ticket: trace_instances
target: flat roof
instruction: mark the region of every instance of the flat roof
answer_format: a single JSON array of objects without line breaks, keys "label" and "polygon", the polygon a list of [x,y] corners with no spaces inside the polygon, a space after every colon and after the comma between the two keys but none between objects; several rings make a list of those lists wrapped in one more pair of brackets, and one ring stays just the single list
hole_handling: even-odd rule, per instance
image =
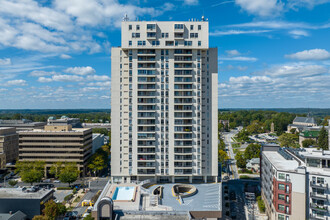
[{"label": "flat roof", "polygon": [[36,192],[23,192],[21,188],[0,188],[0,199],[41,199],[43,198],[50,193],[54,191],[52,190],[46,189],[42,189]]},{"label": "flat roof", "polygon": [[268,159],[276,168],[276,169],[286,171],[294,171],[295,173],[295,169],[299,167],[299,163],[295,159],[291,160],[288,160],[286,159],[276,151],[263,151],[263,155],[265,155]]},{"label": "flat roof", "polygon": [[75,133],[87,131],[92,129],[90,128],[72,128],[72,130],[68,131],[56,131],[51,130],[37,129],[29,130],[19,131],[19,133]]}]

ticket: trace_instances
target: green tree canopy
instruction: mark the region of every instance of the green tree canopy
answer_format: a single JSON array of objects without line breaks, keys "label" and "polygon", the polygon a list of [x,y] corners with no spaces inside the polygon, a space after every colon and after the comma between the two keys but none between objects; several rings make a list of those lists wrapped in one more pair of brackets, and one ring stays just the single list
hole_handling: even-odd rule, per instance
[{"label": "green tree canopy", "polygon": [[219,151],[218,149],[218,161],[223,164],[224,164],[225,161],[229,159],[229,158],[226,152],[225,151],[220,149]]},{"label": "green tree canopy", "polygon": [[261,145],[252,143],[253,144],[249,144],[245,150],[244,155],[245,160],[249,160],[253,158],[259,158],[260,156]]},{"label": "green tree canopy", "polygon": [[45,203],[45,207],[43,211],[44,215],[50,220],[55,220],[57,216],[64,215],[66,211],[67,211],[65,206],[64,205],[60,203],[55,203],[53,200],[49,200],[49,201]]},{"label": "green tree canopy", "polygon": [[316,141],[312,139],[306,139],[302,141],[302,146],[305,148],[309,148],[307,147],[312,146],[316,145]]},{"label": "green tree canopy", "polygon": [[328,133],[324,127],[325,126],[323,126],[320,131],[319,133],[318,142],[318,146],[324,150],[328,150],[329,147],[327,146],[329,145],[328,142]]},{"label": "green tree canopy", "polygon": [[281,148],[282,147],[297,147],[298,145],[298,135],[289,133],[283,133],[283,134],[279,136],[278,140],[279,140]]},{"label": "green tree canopy", "polygon": [[55,175],[56,178],[58,178],[61,171],[61,170],[64,166],[63,162],[59,162],[61,161],[57,162],[53,164],[52,165],[49,171],[50,174]]},{"label": "green tree canopy", "polygon": [[59,176],[60,181],[66,183],[70,184],[69,185],[77,180],[79,176],[80,172],[76,163],[66,163],[64,167],[61,170]]},{"label": "green tree canopy", "polygon": [[238,152],[235,156],[236,161],[236,165],[240,168],[246,168],[246,161],[242,152]]},{"label": "green tree canopy", "polygon": [[34,162],[26,161],[20,161],[16,163],[16,165],[17,171],[20,172],[20,175],[23,182],[30,183],[31,185],[36,182],[40,182],[44,176],[45,161],[32,161]]}]

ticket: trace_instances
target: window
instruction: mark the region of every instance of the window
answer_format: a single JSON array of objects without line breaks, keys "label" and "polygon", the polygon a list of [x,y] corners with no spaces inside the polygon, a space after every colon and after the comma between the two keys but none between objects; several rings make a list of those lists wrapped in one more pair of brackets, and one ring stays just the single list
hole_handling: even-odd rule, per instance
[{"label": "window", "polygon": [[132,41],[129,41],[129,46],[132,46]]},{"label": "window", "polygon": [[138,41],[138,46],[145,46],[146,44],[146,42],[144,41]]},{"label": "window", "polygon": [[198,46],[201,46],[201,41],[198,41]]},{"label": "window", "polygon": [[162,38],[168,38],[169,37],[169,33],[162,33]]},{"label": "window", "polygon": [[285,206],[280,204],[278,206],[278,210],[283,211],[285,211]]},{"label": "window", "polygon": [[281,200],[285,200],[285,195],[283,194],[278,194],[278,199]]},{"label": "window", "polygon": [[152,45],[155,46],[156,46],[160,45],[160,42],[158,41],[152,41]]},{"label": "window", "polygon": [[283,179],[284,181],[285,177],[285,174],[283,173],[279,173],[278,176],[279,179]]},{"label": "window", "polygon": [[198,30],[201,30],[201,25],[198,25]]},{"label": "window", "polygon": [[285,220],[285,216],[281,214],[278,215],[278,220]]},{"label": "window", "polygon": [[173,28],[178,29],[183,29],[183,24],[175,24],[175,27]]},{"label": "window", "polygon": [[187,46],[192,46],[192,41],[185,41],[184,45]]},{"label": "window", "polygon": [[132,38],[140,38],[140,33],[132,33]]},{"label": "window", "polygon": [[136,30],[140,30],[140,25],[136,25]]},{"label": "window", "polygon": [[324,178],[318,177],[317,178],[317,183],[320,184],[324,184]]},{"label": "window", "polygon": [[129,30],[132,30],[132,25],[129,25],[128,29],[129,27]]},{"label": "window", "polygon": [[279,184],[278,187],[279,190],[285,190],[285,185],[283,184]]},{"label": "window", "polygon": [[154,24],[147,24],[147,28],[148,30],[152,30],[156,28],[156,25]]},{"label": "window", "polygon": [[194,25],[190,25],[190,30],[193,30],[194,29]]}]

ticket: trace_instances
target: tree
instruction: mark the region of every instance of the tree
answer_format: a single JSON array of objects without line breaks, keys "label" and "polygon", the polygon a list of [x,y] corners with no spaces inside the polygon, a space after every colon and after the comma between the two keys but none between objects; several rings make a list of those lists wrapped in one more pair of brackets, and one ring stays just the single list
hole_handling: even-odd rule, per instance
[{"label": "tree", "polygon": [[17,171],[20,172],[20,175],[23,182],[30,183],[31,185],[35,182],[40,182],[44,176],[44,172],[45,162],[43,161],[32,161],[34,162],[26,161],[18,161],[16,165]]},{"label": "tree", "polygon": [[19,182],[15,180],[9,180],[8,183],[9,185],[14,186]]},{"label": "tree", "polygon": [[249,160],[253,158],[259,158],[260,156],[261,145],[257,144],[252,144],[254,143],[250,144],[249,144],[245,150],[244,155],[245,160]]},{"label": "tree", "polygon": [[107,167],[107,164],[106,164],[103,156],[101,155],[96,155],[91,161],[88,165],[88,167],[92,172],[97,173]]},{"label": "tree", "polygon": [[250,134],[256,134],[264,132],[264,128],[263,130],[264,125],[258,121],[256,120],[254,121],[250,124],[250,125],[246,127],[247,132]]},{"label": "tree", "polygon": [[221,150],[219,149],[224,150],[225,150],[225,143],[223,139],[222,138],[218,139],[220,140],[219,147],[218,145],[218,150]]},{"label": "tree", "polygon": [[66,183],[70,184],[69,185],[77,180],[79,176],[80,172],[78,168],[76,163],[66,163],[64,167],[61,170],[59,176],[60,181]]},{"label": "tree", "polygon": [[59,177],[60,172],[64,165],[63,162],[57,162],[53,164],[52,165],[50,168],[49,173],[53,175],[57,178]]},{"label": "tree", "polygon": [[238,152],[235,156],[237,166],[240,168],[246,168],[246,161],[244,157],[242,152]]},{"label": "tree", "polygon": [[67,211],[65,205],[64,205],[60,203],[56,203],[52,200],[49,200],[49,201],[45,203],[45,207],[43,211],[44,214],[47,219],[51,220],[55,220],[57,216],[64,215],[66,212]]},{"label": "tree", "polygon": [[296,134],[296,128],[291,128],[290,131],[291,134]]},{"label": "tree", "polygon": [[228,155],[227,154],[224,150],[218,150],[218,161],[222,164],[224,164],[225,161],[229,159]]},{"label": "tree", "polygon": [[240,141],[244,141],[245,142],[251,140],[249,139],[249,135],[250,135],[246,129],[244,129],[240,131],[237,135],[237,137]]},{"label": "tree", "polygon": [[312,139],[304,139],[306,140],[302,141],[302,145],[304,148],[308,148],[310,146],[316,145],[316,141]]},{"label": "tree", "polygon": [[48,217],[47,217],[43,215],[35,215],[32,220],[49,220]]},{"label": "tree", "polygon": [[318,145],[321,149],[326,150],[329,148],[328,145],[328,133],[324,127],[325,126],[323,126],[319,133],[318,140]]},{"label": "tree", "polygon": [[281,148],[282,147],[297,147],[298,137],[298,135],[289,133],[283,133],[283,134],[279,136],[278,140],[279,140]]}]

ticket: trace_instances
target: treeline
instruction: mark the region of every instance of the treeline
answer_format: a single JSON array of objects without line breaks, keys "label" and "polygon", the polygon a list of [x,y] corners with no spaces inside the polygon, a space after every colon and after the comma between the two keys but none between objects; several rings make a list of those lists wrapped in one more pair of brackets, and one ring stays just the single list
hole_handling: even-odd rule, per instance
[{"label": "treeline", "polygon": [[110,122],[110,111],[98,112],[86,112],[82,113],[72,112],[63,112],[55,114],[52,112],[40,112],[36,111],[38,112],[20,112],[22,113],[16,112],[4,112],[0,113],[0,119],[7,120],[15,120],[26,119],[31,120],[37,122],[46,122],[49,117],[52,116],[59,118],[64,115],[70,118],[79,118],[81,122],[90,123],[101,123]]},{"label": "treeline", "polygon": [[[229,128],[220,123],[219,124],[219,130],[221,131],[234,128],[239,126],[243,126],[249,134],[254,134],[271,131],[271,124],[274,123],[274,129],[278,136],[279,135],[286,131],[289,123],[290,125],[296,116],[296,114],[292,113],[285,112],[267,111],[260,110],[256,111],[252,110],[238,110],[240,111],[226,112],[219,112],[219,120],[229,120]],[[298,116],[304,116],[303,114]]]}]

